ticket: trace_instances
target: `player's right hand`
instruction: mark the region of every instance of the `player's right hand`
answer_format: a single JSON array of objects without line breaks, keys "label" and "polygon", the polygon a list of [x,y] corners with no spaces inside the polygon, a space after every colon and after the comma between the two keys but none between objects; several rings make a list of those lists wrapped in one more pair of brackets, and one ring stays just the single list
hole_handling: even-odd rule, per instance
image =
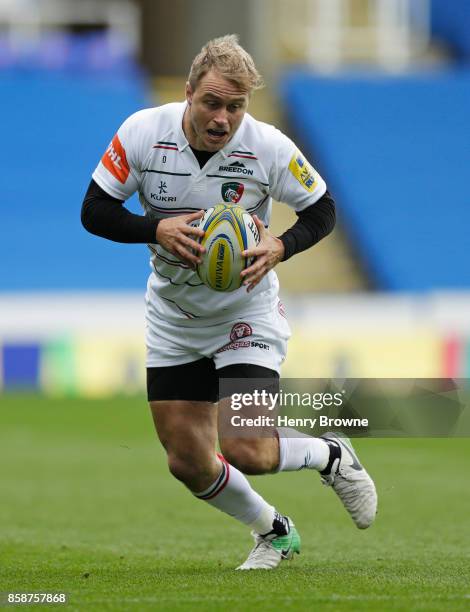
[{"label": "player's right hand", "polygon": [[160,220],[157,227],[156,234],[157,243],[192,268],[203,261],[200,256],[205,253],[205,249],[195,240],[190,237],[193,236],[200,238],[204,236],[204,230],[191,226],[192,223],[203,217],[205,210],[199,212],[177,216]]}]

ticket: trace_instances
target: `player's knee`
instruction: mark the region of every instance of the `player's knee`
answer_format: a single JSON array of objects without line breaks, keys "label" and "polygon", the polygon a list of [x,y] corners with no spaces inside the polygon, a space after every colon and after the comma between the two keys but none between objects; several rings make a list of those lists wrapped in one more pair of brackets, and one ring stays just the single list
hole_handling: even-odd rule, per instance
[{"label": "player's knee", "polygon": [[197,470],[196,465],[192,462],[190,457],[184,457],[177,454],[170,454],[168,456],[168,466],[171,474],[177,479],[186,484],[193,480]]},{"label": "player's knee", "polygon": [[273,471],[274,467],[272,459],[264,444],[253,440],[228,439],[220,442],[222,452],[227,461],[242,472],[249,475],[265,474]]},{"label": "player's knee", "polygon": [[196,491],[204,489],[211,484],[216,477],[214,471],[214,467],[211,463],[200,458],[195,458],[191,456],[183,456],[176,454],[168,453],[168,464],[170,472],[173,476],[184,484],[189,488]]}]

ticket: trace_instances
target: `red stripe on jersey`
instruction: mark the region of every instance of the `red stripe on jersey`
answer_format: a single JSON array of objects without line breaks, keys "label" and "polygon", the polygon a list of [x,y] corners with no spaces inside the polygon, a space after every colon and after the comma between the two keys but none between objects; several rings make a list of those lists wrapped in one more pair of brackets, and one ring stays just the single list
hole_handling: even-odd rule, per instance
[{"label": "red stripe on jersey", "polygon": [[240,158],[255,159],[259,159],[255,156],[245,155],[233,154],[231,154],[227,157],[236,157]]},{"label": "red stripe on jersey", "polygon": [[108,147],[101,160],[106,169],[121,183],[125,184],[130,172],[129,164],[128,164],[125,150],[117,134],[116,134]]},{"label": "red stripe on jersey", "polygon": [[178,148],[176,147],[167,146],[161,145],[154,145],[153,148],[159,148],[163,149],[176,150],[177,152]]}]

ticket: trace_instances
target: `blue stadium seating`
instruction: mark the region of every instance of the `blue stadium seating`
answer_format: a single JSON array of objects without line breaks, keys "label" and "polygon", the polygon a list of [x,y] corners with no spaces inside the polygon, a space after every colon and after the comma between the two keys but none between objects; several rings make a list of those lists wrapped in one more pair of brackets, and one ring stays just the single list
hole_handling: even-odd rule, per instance
[{"label": "blue stadium seating", "polygon": [[470,63],[470,2],[467,0],[432,0],[431,5],[431,25],[433,38],[443,43],[451,52],[456,60],[466,63]]},{"label": "blue stadium seating", "polygon": [[339,213],[377,287],[385,289],[422,291],[437,288],[470,288],[469,244],[470,210],[468,171],[470,167],[470,70],[453,70],[396,77],[361,74],[331,78],[315,76],[304,69],[293,69],[282,79],[281,94],[291,126],[327,180],[339,204]]},{"label": "blue stadium seating", "polygon": [[[143,78],[137,76],[54,72],[36,69],[4,70],[0,82],[0,98],[2,102],[2,145],[0,149],[0,165],[3,177],[0,231],[0,290],[47,289],[123,289],[142,288],[148,275],[147,252],[145,245],[118,245],[92,236],[83,229],[80,222],[80,206],[93,170],[119,125],[131,113],[151,105]],[[133,209],[137,212],[140,207],[134,200]]]}]

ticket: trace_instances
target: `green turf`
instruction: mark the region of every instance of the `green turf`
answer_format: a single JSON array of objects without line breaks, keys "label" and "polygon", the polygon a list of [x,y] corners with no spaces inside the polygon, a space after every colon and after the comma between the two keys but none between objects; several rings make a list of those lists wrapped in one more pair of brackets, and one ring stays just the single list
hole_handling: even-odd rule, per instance
[{"label": "green turf", "polygon": [[303,540],[302,554],[273,572],[241,573],[232,571],[246,556],[252,544],[246,528],[194,498],[167,473],[164,455],[154,438],[153,427],[144,399],[119,399],[102,401],[54,400],[21,395],[0,397],[0,592],[66,592],[69,598],[68,610],[313,610],[437,610],[462,610],[470,608],[470,492],[468,470],[470,463],[470,440],[357,440],[353,442],[377,482],[379,494],[379,514],[376,524],[366,532],[357,530],[331,490],[321,486],[316,473],[304,472],[252,478],[252,482],[265,497],[294,518]]}]

